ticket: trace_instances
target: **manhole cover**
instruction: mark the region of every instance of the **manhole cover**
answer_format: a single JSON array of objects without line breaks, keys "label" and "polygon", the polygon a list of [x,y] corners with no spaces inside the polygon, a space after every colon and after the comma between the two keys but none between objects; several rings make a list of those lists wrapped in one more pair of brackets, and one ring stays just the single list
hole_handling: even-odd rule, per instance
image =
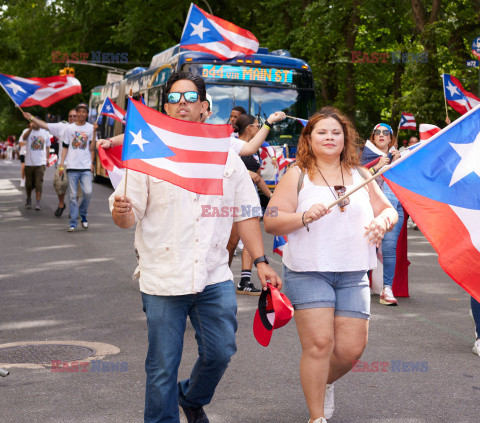
[{"label": "manhole cover", "polygon": [[95,350],[89,347],[72,345],[52,344],[40,344],[38,345],[24,345],[4,348],[0,348],[0,363],[17,364],[27,363],[40,364],[51,364],[51,360],[70,361],[76,361],[95,355]]}]

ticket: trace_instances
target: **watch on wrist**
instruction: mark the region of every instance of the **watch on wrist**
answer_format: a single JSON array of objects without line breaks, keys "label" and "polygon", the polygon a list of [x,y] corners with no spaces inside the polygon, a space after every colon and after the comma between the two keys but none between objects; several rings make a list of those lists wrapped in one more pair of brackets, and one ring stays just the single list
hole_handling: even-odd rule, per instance
[{"label": "watch on wrist", "polygon": [[269,264],[268,258],[264,255],[263,255],[254,260],[254,262],[253,262],[256,268],[259,263],[264,262],[267,264]]}]

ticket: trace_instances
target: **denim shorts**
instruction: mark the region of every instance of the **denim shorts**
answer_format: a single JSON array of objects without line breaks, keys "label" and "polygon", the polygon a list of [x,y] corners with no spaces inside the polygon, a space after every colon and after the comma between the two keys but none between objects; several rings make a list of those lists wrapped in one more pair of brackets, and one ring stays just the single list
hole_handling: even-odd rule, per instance
[{"label": "denim shorts", "polygon": [[368,320],[370,316],[370,291],[367,271],[333,272],[296,272],[291,270],[284,266],[284,293],[290,300],[296,310],[315,308],[322,308],[331,307],[335,308],[335,315],[340,316],[366,319]]}]

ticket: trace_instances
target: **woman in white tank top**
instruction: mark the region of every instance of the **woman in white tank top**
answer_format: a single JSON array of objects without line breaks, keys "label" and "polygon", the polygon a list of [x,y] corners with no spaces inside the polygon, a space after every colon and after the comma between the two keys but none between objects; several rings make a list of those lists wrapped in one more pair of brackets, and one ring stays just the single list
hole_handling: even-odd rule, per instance
[{"label": "woman in white tank top", "polygon": [[264,217],[265,231],[275,235],[289,235],[283,253],[285,293],[295,307],[295,318],[302,347],[300,367],[301,382],[309,410],[311,423],[322,423],[334,413],[333,382],[351,370],[352,364],[361,357],[367,343],[370,296],[367,271],[376,266],[375,246],[379,246],[386,231],[392,230],[399,216],[376,184],[369,184],[329,210],[329,205],[351,188],[361,183],[368,172],[358,166],[357,143],[358,135],[347,117],[334,108],[325,107],[311,118],[303,131],[298,144],[297,165],[289,170],[280,181],[269,204],[270,213]]}]

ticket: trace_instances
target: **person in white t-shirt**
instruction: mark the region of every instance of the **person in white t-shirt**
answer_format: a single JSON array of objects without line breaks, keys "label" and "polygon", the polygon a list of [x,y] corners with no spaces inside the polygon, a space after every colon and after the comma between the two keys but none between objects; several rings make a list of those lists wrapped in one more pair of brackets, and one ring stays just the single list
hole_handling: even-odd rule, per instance
[{"label": "person in white t-shirt", "polygon": [[[66,206],[64,198],[68,188],[68,178],[66,173],[60,174],[60,166],[57,166],[54,177],[53,185],[57,194],[59,203],[55,212],[54,213],[56,217],[61,217],[62,214]],[[50,123],[47,124],[49,131],[58,139],[59,147],[58,156],[60,159],[63,150],[62,146],[65,135],[65,130],[67,126],[76,122],[76,109],[71,109],[68,114],[68,122]]]},{"label": "person in white t-shirt", "polygon": [[49,147],[51,143],[51,135],[47,130],[40,128],[38,124],[31,122],[28,129],[23,133],[20,142],[20,146],[25,145],[26,149],[25,162],[25,177],[26,201],[25,206],[30,209],[32,205],[31,200],[31,192],[35,189],[36,200],[35,209],[41,210],[40,202],[42,193],[44,173],[48,162],[49,152]]},{"label": "person in white t-shirt", "polygon": [[19,143],[19,158],[21,165],[21,178],[20,187],[25,187],[25,160],[26,148],[26,144],[23,140],[23,136],[29,128],[27,126],[27,128],[23,130],[21,136],[20,134]]},{"label": "person in white t-shirt", "polygon": [[[82,227],[87,230],[88,226],[87,213],[88,207],[92,193],[92,176],[95,150],[94,125],[87,122],[88,112],[88,106],[84,103],[80,103],[76,108],[76,122],[65,126],[63,134],[63,149],[61,155],[59,170],[59,175],[62,176],[65,170],[65,162],[68,176],[69,190],[69,204],[70,220],[67,232],[74,232],[77,227],[77,219],[80,214]],[[44,128],[48,128],[49,124],[24,112],[24,117],[29,120]],[[80,181],[82,192],[82,200],[79,207],[77,203],[77,186]]]}]

